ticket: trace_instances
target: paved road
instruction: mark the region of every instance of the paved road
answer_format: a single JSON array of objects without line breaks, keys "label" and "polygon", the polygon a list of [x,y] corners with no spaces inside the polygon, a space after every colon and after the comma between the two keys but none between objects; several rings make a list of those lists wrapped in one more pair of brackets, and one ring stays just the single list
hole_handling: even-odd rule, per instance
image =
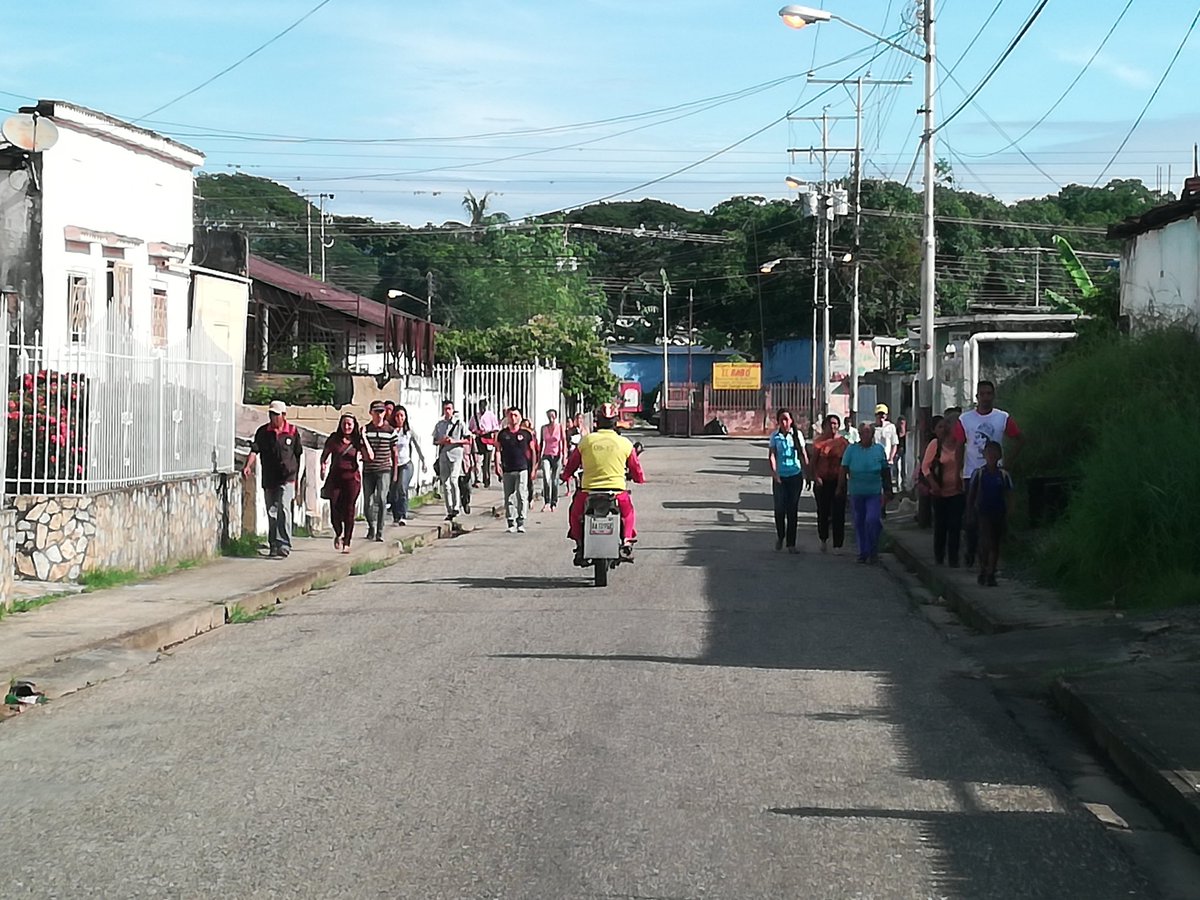
[{"label": "paved road", "polygon": [[562,514],[537,516],[528,535],[508,535],[495,526],[296,602],[262,623],[224,629],[180,648],[167,660],[0,726],[6,849],[0,896],[60,896],[519,898],[1113,898],[1149,894],[1100,826],[1074,806],[982,684],[926,623],[914,616],[883,570],[858,566],[850,555],[774,554],[762,447],[741,442],[652,443],[643,461],[654,483],[636,490],[644,530],[638,563],[617,571],[607,591],[587,587],[560,533]]}]

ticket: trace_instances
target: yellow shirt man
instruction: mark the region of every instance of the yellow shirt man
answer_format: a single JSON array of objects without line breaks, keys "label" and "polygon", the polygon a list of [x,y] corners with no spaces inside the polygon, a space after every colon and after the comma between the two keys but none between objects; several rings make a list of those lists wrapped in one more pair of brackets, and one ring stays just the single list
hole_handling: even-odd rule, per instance
[{"label": "yellow shirt man", "polygon": [[583,471],[582,487],[583,491],[624,491],[626,487],[626,477],[627,469],[635,482],[641,483],[643,475],[631,441],[612,430],[603,429],[584,436],[563,473],[563,480],[569,479],[578,466],[571,463],[581,463]]}]

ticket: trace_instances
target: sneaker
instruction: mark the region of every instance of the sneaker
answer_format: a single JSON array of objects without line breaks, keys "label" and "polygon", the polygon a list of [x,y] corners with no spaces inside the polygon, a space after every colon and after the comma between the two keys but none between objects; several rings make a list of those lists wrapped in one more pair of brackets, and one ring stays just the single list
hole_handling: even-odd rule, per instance
[{"label": "sneaker", "polygon": [[402,527],[407,526],[407,521],[404,519],[397,519],[395,524]]},{"label": "sneaker", "polygon": [[995,574],[992,574],[987,577],[986,586],[998,586],[997,580]]},{"label": "sneaker", "polygon": [[774,548],[776,552],[782,550],[783,546],[783,539],[777,539]]},{"label": "sneaker", "polygon": [[369,529],[366,538],[367,541],[371,541],[375,540],[376,536],[374,529]]},{"label": "sneaker", "polygon": [[794,546],[789,546],[786,551],[790,554],[798,554],[798,548]]},{"label": "sneaker", "polygon": [[512,534],[517,532],[517,528],[514,524],[509,524],[506,529],[506,533]]},{"label": "sneaker", "polygon": [[823,539],[820,543],[820,553],[828,553],[828,541]]},{"label": "sneaker", "polygon": [[384,537],[381,535],[375,535],[373,539],[376,542],[384,542]]},{"label": "sneaker", "polygon": [[471,511],[470,504],[463,504],[463,514],[469,515]]},{"label": "sneaker", "polygon": [[516,528],[516,532],[519,533],[526,533],[526,529],[524,525],[518,525]]}]

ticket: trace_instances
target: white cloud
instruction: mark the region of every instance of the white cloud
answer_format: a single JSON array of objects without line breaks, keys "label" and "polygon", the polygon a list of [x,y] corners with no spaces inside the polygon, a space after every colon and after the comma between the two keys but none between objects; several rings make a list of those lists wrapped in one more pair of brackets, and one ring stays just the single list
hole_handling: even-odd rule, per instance
[{"label": "white cloud", "polygon": [[[1123,62],[1102,52],[1091,63],[1091,68],[1107,74],[1125,85],[1136,88],[1148,88],[1153,86],[1156,80],[1152,74],[1145,69]],[[1087,64],[1091,54],[1085,51],[1060,50],[1057,55],[1063,61],[1078,65]]]}]

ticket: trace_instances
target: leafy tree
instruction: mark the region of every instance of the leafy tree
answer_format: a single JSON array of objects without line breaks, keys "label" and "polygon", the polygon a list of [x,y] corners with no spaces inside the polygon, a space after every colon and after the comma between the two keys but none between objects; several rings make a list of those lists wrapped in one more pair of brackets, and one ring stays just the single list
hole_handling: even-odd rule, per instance
[{"label": "leafy tree", "polygon": [[438,356],[445,361],[457,358],[466,363],[493,364],[528,363],[537,360],[554,359],[563,370],[563,393],[570,396],[582,396],[587,406],[612,400],[618,383],[610,371],[608,351],[596,331],[596,321],[587,317],[540,315],[534,317],[524,326],[502,324],[487,328],[449,329],[439,333],[437,347]]}]

